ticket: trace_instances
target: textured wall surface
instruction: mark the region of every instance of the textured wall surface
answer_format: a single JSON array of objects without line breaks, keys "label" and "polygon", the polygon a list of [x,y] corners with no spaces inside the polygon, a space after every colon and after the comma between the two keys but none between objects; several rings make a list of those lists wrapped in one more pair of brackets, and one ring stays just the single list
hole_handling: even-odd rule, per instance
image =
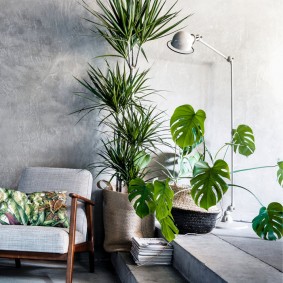
[{"label": "textured wall surface", "polygon": [[[88,62],[100,65],[104,62],[93,57],[106,53],[106,46],[104,42],[95,37],[85,36],[90,34],[81,17],[85,16],[85,10],[74,0],[47,0],[43,1],[27,0],[0,0],[0,141],[0,187],[15,187],[21,170],[27,166],[50,166],[80,168],[95,160],[95,153],[99,136],[95,113],[76,125],[78,117],[68,114],[82,105],[82,101],[71,93],[80,88],[73,77],[84,77]],[[275,0],[234,0],[230,1],[180,0],[177,7],[182,9],[182,14],[195,13],[188,21],[187,31],[202,34],[205,40],[226,54],[235,56],[235,124],[249,124],[254,130],[257,146],[256,154],[249,158],[236,157],[235,168],[243,168],[266,164],[270,165],[275,164],[278,158],[283,158],[283,128],[282,117],[283,101],[282,97],[283,89],[282,71],[283,59],[282,47],[283,43],[283,2]],[[165,47],[169,37],[156,42],[148,43],[146,47],[150,65],[141,60],[140,64],[144,67],[151,66],[151,82],[154,88],[168,90],[164,98],[156,97],[161,109],[168,109],[169,116],[179,104],[189,103],[207,112],[207,125],[208,146],[214,151],[229,139],[229,64],[219,56],[200,44],[195,47],[196,52],[189,56],[183,56],[172,52]],[[234,177],[237,182],[250,188],[267,204],[269,201],[282,200],[282,190],[276,183],[275,169],[252,173],[243,173]],[[260,206],[244,191],[236,191],[237,216],[246,220],[246,215],[254,215]]]}]

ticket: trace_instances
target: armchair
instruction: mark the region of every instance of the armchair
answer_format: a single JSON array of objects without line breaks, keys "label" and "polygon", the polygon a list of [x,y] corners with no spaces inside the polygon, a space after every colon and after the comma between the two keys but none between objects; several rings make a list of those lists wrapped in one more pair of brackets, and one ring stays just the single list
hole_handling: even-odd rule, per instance
[{"label": "armchair", "polygon": [[38,191],[66,191],[70,194],[67,200],[67,204],[68,214],[70,218],[70,229],[63,228],[40,226],[8,225],[0,225],[0,258],[7,258],[14,259],[17,267],[21,266],[20,259],[49,260],[58,260],[67,261],[66,278],[66,283],[71,283],[72,279],[74,259],[75,252],[89,252],[89,268],[90,272],[94,272],[94,235],[92,211],[93,211],[94,202],[90,200],[93,180],[91,173],[85,170],[36,167],[24,169],[19,182],[18,190],[27,193]]}]

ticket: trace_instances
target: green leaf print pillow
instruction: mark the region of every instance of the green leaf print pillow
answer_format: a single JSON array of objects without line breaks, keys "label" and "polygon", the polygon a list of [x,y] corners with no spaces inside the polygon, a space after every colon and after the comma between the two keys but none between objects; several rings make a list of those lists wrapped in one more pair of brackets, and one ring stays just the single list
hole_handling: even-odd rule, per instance
[{"label": "green leaf print pillow", "polygon": [[67,214],[66,205],[66,191],[61,192],[57,192],[53,191],[54,192],[36,192],[28,194],[28,198],[31,205],[30,222],[29,224],[33,226],[45,226],[60,227],[69,228],[69,222]]},{"label": "green leaf print pillow", "polygon": [[28,199],[26,194],[22,192],[10,189],[0,188],[0,223],[4,225],[27,225],[29,221],[30,213],[30,207]]}]

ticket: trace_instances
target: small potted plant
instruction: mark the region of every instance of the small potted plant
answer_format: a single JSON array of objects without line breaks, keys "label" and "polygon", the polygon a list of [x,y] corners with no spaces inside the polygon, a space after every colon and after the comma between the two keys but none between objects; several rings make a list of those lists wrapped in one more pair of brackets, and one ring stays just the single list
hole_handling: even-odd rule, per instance
[{"label": "small potted plant", "polygon": [[[252,192],[241,186],[229,183],[230,175],[230,170],[228,165],[225,160],[225,150],[223,159],[218,158],[221,151],[231,146],[235,152],[247,156],[251,155],[255,150],[254,136],[251,128],[246,125],[240,125],[235,129],[233,129],[233,140],[223,145],[214,157],[207,148],[205,142],[205,129],[204,124],[206,117],[205,111],[201,110],[195,111],[191,105],[183,105],[177,107],[170,120],[170,128],[173,142],[180,148],[180,155],[176,156],[175,163],[176,165],[177,159],[181,160],[181,173],[184,168],[184,160],[187,160],[187,164],[191,167],[191,176],[187,177],[191,188],[189,193],[197,206],[207,210],[215,205],[222,199],[228,188],[233,186],[247,190],[255,196]],[[151,183],[146,183],[140,179],[135,179],[130,182],[129,193],[129,199],[133,200],[135,196],[134,206],[138,215],[142,217],[155,210],[157,217],[161,225],[161,230],[165,238],[169,241],[173,240],[178,231],[174,223],[174,215],[172,215],[172,209],[174,201],[174,191],[170,185],[170,182],[176,183],[176,176],[172,175],[165,180],[156,180]],[[267,208],[259,202],[262,207],[261,208],[258,216],[253,219],[252,227],[259,237],[269,240],[281,239],[283,232],[283,208],[280,203],[274,202],[268,205]],[[278,167],[277,178],[280,185],[283,186],[283,162],[279,161],[274,167]],[[261,166],[253,169],[257,169],[271,166]],[[203,151],[199,151],[199,147],[202,147]],[[234,172],[239,172],[244,170],[238,170]],[[182,175],[178,174],[177,179]]]}]

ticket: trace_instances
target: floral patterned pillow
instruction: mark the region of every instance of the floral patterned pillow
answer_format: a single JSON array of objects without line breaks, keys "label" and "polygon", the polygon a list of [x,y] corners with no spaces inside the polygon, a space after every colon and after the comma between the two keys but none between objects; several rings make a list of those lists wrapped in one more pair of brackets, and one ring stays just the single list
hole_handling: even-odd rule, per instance
[{"label": "floral patterned pillow", "polygon": [[30,220],[30,225],[35,226],[45,226],[60,227],[69,228],[69,222],[67,214],[66,205],[66,191],[60,192],[55,191],[51,192],[36,192],[28,194],[28,198],[31,205]]},{"label": "floral patterned pillow", "polygon": [[10,189],[0,188],[0,223],[4,225],[27,225],[29,221],[30,213],[30,205],[26,194],[22,192]]}]

